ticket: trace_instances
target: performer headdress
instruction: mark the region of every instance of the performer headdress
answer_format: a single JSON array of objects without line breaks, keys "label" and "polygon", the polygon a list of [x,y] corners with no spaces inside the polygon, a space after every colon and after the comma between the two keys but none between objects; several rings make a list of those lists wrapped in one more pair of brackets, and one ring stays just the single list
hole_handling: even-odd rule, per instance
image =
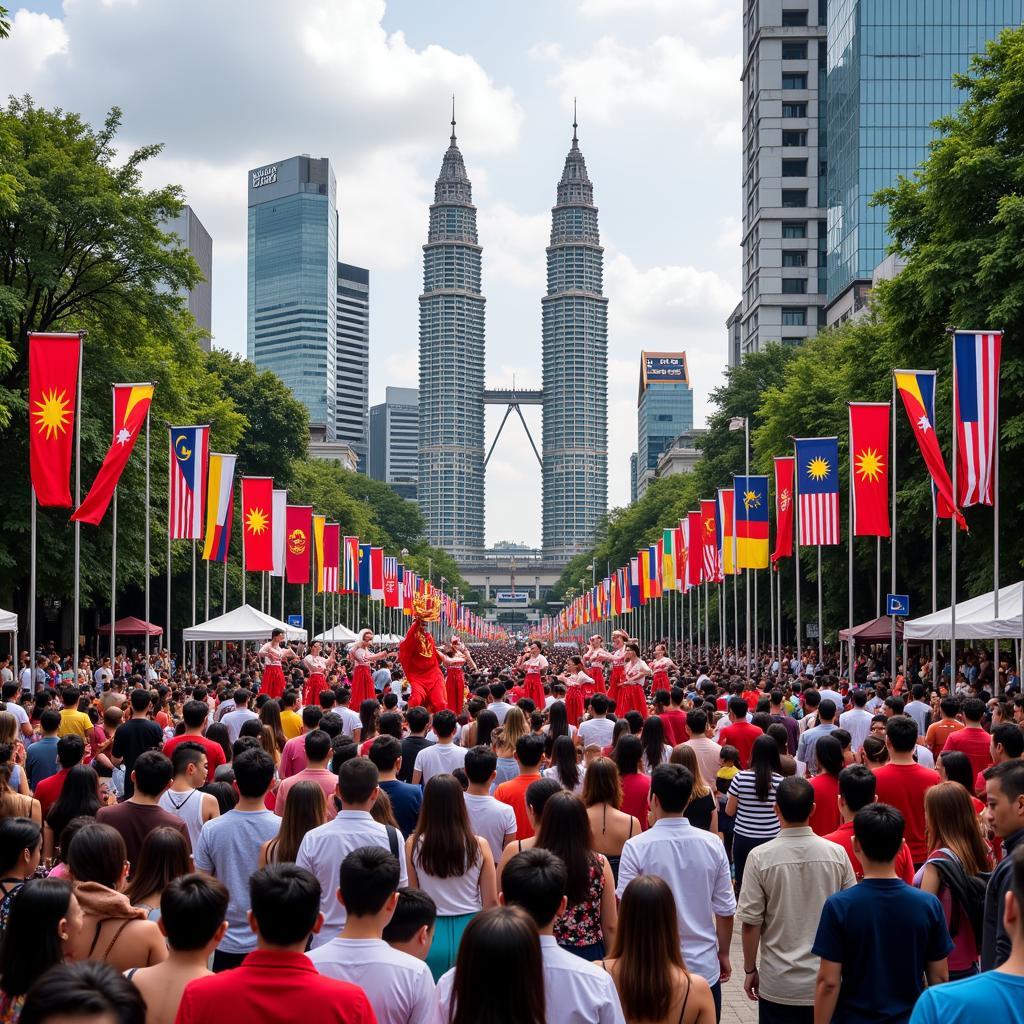
[{"label": "performer headdress", "polygon": [[413,612],[416,618],[429,622],[437,621],[440,617],[441,607],[440,595],[433,593],[418,593],[413,598]]}]

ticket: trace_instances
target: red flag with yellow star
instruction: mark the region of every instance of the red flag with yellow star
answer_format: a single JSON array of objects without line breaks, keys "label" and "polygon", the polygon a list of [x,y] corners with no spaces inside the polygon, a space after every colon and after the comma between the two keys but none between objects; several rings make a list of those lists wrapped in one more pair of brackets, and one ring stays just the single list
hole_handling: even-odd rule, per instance
[{"label": "red flag with yellow star", "polygon": [[890,526],[888,506],[889,470],[890,403],[849,403],[850,439],[850,465],[853,507],[853,531],[855,536],[890,537]]},{"label": "red flag with yellow star", "polygon": [[49,507],[72,507],[72,501],[69,482],[74,434],[74,425],[80,364],[81,340],[79,334],[34,334],[29,334],[29,424],[31,481],[39,505]]},{"label": "red flag with yellow star", "polygon": [[270,571],[274,568],[273,545],[273,479],[269,477],[243,477],[241,481],[241,498],[243,541],[243,567],[245,571]]},{"label": "red flag with yellow star", "polygon": [[71,516],[71,520],[98,525],[104,516],[139,435],[145,427],[155,388],[151,383],[113,384],[113,439],[91,488],[80,506]]}]

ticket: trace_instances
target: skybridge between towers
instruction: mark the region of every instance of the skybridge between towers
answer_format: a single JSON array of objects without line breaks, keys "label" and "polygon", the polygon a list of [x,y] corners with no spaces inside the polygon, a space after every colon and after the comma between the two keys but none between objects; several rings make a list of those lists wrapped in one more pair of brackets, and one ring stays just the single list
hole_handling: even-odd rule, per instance
[{"label": "skybridge between towers", "polygon": [[543,406],[543,389],[518,389],[514,387],[505,389],[493,388],[483,390],[483,405],[504,405],[506,410],[484,462],[484,469],[487,465],[510,415],[514,412],[518,415],[539,465],[543,468],[543,460],[531,434],[520,407],[524,405]]}]

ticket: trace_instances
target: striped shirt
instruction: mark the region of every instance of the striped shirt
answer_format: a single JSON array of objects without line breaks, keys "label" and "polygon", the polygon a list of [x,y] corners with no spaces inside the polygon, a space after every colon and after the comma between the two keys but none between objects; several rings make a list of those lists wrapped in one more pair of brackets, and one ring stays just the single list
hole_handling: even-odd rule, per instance
[{"label": "striped shirt", "polygon": [[781,775],[773,772],[771,788],[768,799],[763,802],[757,798],[755,772],[750,769],[739,771],[734,777],[728,791],[728,797],[737,797],[738,805],[735,820],[735,832],[748,838],[773,838],[780,832],[780,825],[774,809],[776,789],[783,779]]}]

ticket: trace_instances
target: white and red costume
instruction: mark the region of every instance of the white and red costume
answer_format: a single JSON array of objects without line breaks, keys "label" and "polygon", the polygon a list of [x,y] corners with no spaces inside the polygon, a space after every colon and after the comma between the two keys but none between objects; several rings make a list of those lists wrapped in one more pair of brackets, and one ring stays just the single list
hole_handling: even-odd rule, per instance
[{"label": "white and red costume", "polygon": [[523,660],[519,667],[525,671],[524,689],[526,696],[533,701],[537,710],[543,710],[545,706],[542,678],[542,673],[548,669],[548,661],[542,654]]},{"label": "white and red costume", "polygon": [[647,718],[647,706],[644,685],[645,680],[651,673],[650,667],[641,659],[636,659],[623,665],[623,678],[617,687],[616,704],[616,717],[623,717],[629,710],[637,710],[643,718]]},{"label": "white and red costume", "polygon": [[258,652],[259,657],[263,659],[263,669],[261,677],[261,692],[266,693],[271,699],[277,699],[283,694],[285,687],[285,682],[282,664],[296,656],[289,648],[280,646],[277,642],[271,641],[262,646]]}]

